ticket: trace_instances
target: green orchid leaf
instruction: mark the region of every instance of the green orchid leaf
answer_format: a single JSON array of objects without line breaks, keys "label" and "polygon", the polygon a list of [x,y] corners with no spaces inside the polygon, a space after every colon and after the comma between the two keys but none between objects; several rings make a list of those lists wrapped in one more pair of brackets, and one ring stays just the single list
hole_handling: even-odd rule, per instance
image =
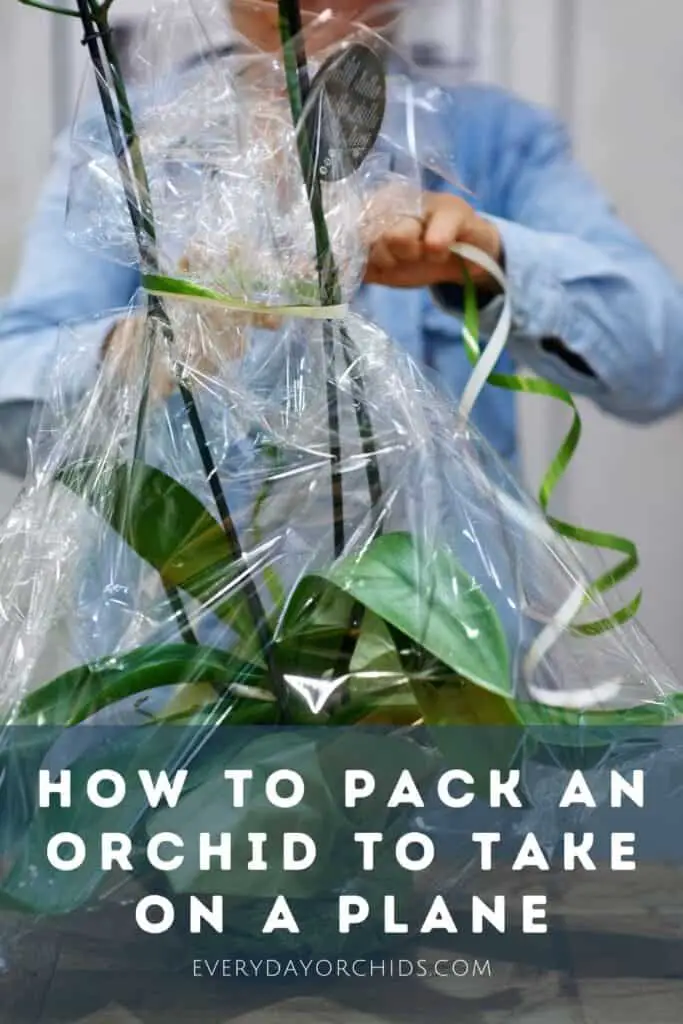
[{"label": "green orchid leaf", "polygon": [[282,622],[281,633],[284,638],[306,634],[314,635],[318,632],[337,631],[348,627],[350,613],[354,604],[354,600],[321,575],[312,574],[302,578],[290,596]]},{"label": "green orchid leaf", "polygon": [[[321,577],[310,576],[303,579],[293,593],[280,626],[276,649],[278,661],[286,672],[295,672],[306,677],[333,682],[336,670],[344,673],[339,678],[340,688],[326,709],[329,725],[373,724],[403,726],[410,725],[421,716],[389,629],[380,618],[366,610],[359,628],[351,624],[357,603],[348,595]],[[355,644],[350,664],[340,656],[350,640]]]},{"label": "green orchid leaf", "polygon": [[371,612],[365,612],[359,636],[350,665],[352,679],[357,676],[366,676],[370,673],[385,673],[406,680],[400,657],[390,630],[382,619]]},{"label": "green orchid leaf", "polygon": [[372,613],[366,611],[351,662],[345,689],[345,699],[330,710],[330,724],[336,726],[355,725],[403,728],[413,725],[420,719],[421,713],[411,686],[411,675],[404,670],[390,631],[384,622]]},{"label": "green orchid leaf", "polygon": [[141,648],[74,669],[58,677],[27,696],[19,708],[19,721],[31,721],[42,725],[71,726],[83,721],[104,708],[159,687],[204,684],[219,692],[227,691],[231,684],[265,685],[264,669],[242,661],[218,649],[184,644]]},{"label": "green orchid leaf", "polygon": [[254,623],[240,586],[241,568],[221,526],[200,501],[178,482],[161,471],[138,461],[130,463],[111,463],[101,460],[90,460],[69,465],[59,472],[57,479],[91,506],[122,538],[138,555],[156,569],[165,585],[183,590],[243,637],[254,637]]},{"label": "green orchid leaf", "polygon": [[421,717],[421,712],[411,685],[412,677],[405,669],[389,628],[379,617],[366,610],[359,636],[351,662],[346,701],[333,715],[333,724],[354,724],[405,727],[415,724]]},{"label": "green orchid leaf", "polygon": [[[163,809],[151,814],[146,823],[147,837],[171,830],[186,839],[186,857],[180,868],[168,875],[168,882],[176,893],[189,894],[211,893],[241,899],[272,898],[281,893],[289,897],[311,898],[315,894],[329,890],[336,838],[341,828],[348,832],[349,826],[339,805],[338,793],[333,791],[319,761],[319,744],[310,731],[300,732],[295,729],[276,732],[253,739],[240,749],[239,766],[253,770],[253,778],[249,783],[249,797],[242,808],[234,807],[226,795],[226,781],[214,763],[201,785],[184,795],[175,809]],[[305,780],[306,796],[295,812],[295,828],[313,837],[317,848],[316,863],[305,872],[286,872],[281,862],[282,836],[293,829],[292,811],[275,807],[265,796],[265,780],[270,773],[284,767],[299,772]],[[216,841],[221,833],[232,833],[232,869],[224,872],[219,866],[204,872],[199,870],[197,837],[205,831]],[[249,833],[264,832],[268,835],[268,872],[254,872],[246,869],[250,858]]]},{"label": "green orchid leaf", "polygon": [[[105,877],[98,854],[102,833],[111,831],[133,836],[149,815],[150,810],[137,773],[142,768],[153,774],[189,765],[190,774],[186,791],[192,794],[196,773],[216,777],[216,765],[229,764],[234,750],[243,745],[251,730],[229,727],[189,731],[181,725],[160,728],[154,724],[146,726],[108,730],[106,743],[94,743],[69,764],[74,797],[70,807],[62,807],[54,800],[48,808],[37,808],[34,795],[25,821],[4,821],[3,845],[0,854],[6,874],[0,880],[0,903],[22,912],[49,916],[66,913],[88,905],[98,891]],[[21,748],[21,740],[7,751],[4,768],[7,777],[4,784],[14,791],[24,790],[30,779],[30,795],[35,791],[37,749],[42,744],[42,760],[57,742],[68,736],[62,728],[16,729],[38,739]],[[76,870],[62,873],[48,863],[46,852],[47,839],[61,832],[76,833],[84,839],[88,852],[85,862]],[[79,796],[85,793],[88,778],[100,769],[119,772],[126,780],[126,795],[119,805],[105,809],[99,808]],[[264,701],[243,699],[236,701],[227,720],[230,726],[265,726],[273,724],[273,710],[278,706]]]},{"label": "green orchid leaf", "polygon": [[[333,722],[355,720],[356,714],[373,715],[368,690],[372,690],[376,709],[383,685],[368,686],[368,675],[384,674],[391,693],[390,704],[418,678],[430,680],[429,690],[412,688],[413,721],[422,717],[427,723],[473,724],[473,707],[482,687],[490,693],[481,695],[482,715],[501,724],[518,721],[512,707],[508,652],[505,638],[494,608],[450,556],[440,553],[427,555],[429,572],[420,570],[421,553],[407,534],[389,534],[376,539],[359,558],[345,560],[333,568],[329,580],[316,575],[303,578],[292,595],[281,624],[279,648],[314,673],[321,676],[332,668],[356,601],[367,608],[351,667],[349,705],[333,714]],[[395,631],[415,644],[418,652],[432,657],[421,657],[420,672],[410,671],[396,647]],[[464,700],[462,677],[472,680]],[[433,695],[425,707],[425,693]],[[403,700],[402,715],[408,711]]]},{"label": "green orchid leaf", "polygon": [[337,663],[342,646],[351,626],[354,604],[353,599],[319,576],[307,576],[302,579],[293,592],[277,630],[276,643],[276,656],[284,671],[295,671],[299,674],[316,678],[328,677]]},{"label": "green orchid leaf", "polygon": [[419,681],[413,682],[413,690],[431,736],[446,762],[450,765],[470,772],[475,781],[474,789],[478,796],[487,800],[490,792],[490,774],[493,769],[504,773],[512,767],[518,756],[523,736],[523,731],[514,701],[465,681],[454,680],[437,686]]},{"label": "green orchid leaf", "polygon": [[347,595],[357,601],[462,678],[504,698],[512,698],[512,683],[506,638],[496,611],[482,591],[446,551],[427,551],[407,533],[392,533],[377,537],[361,555],[345,559],[335,565],[327,578]]},{"label": "green orchid leaf", "polygon": [[490,727],[509,726],[520,727],[520,718],[514,700],[505,698],[466,681],[454,679],[435,686],[431,682],[413,681],[413,689],[425,723],[432,726],[477,726]]},{"label": "green orchid leaf", "polygon": [[46,3],[41,0],[18,0],[23,5],[51,13],[75,18],[79,18],[81,14],[76,10],[71,10],[63,6]]},{"label": "green orchid leaf", "polygon": [[[405,669],[389,625],[374,612],[366,611],[351,665],[346,701],[330,710],[330,724],[337,726],[359,724],[408,726],[421,719],[428,725],[519,725],[513,701],[461,680],[458,675],[434,659],[418,673]],[[282,625],[284,647],[310,669],[322,676],[332,665],[349,622],[355,598],[361,599],[359,590],[353,596],[320,577],[309,576],[303,579],[291,597]],[[490,746],[483,752],[472,729],[469,762],[476,776],[481,773],[483,789],[490,767],[506,768],[517,750],[510,733],[500,729],[498,750]],[[457,752],[445,744],[450,763],[468,760],[463,737],[469,738],[469,731],[461,728]],[[449,737],[448,731],[434,728],[441,747]],[[401,622],[406,633],[409,627]]]},{"label": "green orchid leaf", "polygon": [[[602,729],[641,727],[646,728],[656,728],[669,724],[683,714],[683,695],[675,695],[669,698],[663,697],[661,704],[649,704],[610,710],[577,710],[520,701],[517,706],[521,720],[529,727],[551,727],[558,738],[562,736],[561,729],[565,729],[569,732],[580,730],[585,731],[589,740],[591,730],[596,731]],[[595,742],[600,742],[596,733]]]},{"label": "green orchid leaf", "polygon": [[601,762],[614,748],[639,741],[639,736],[649,743],[661,728],[680,720],[683,713],[683,695],[673,694],[663,698],[661,703],[606,710],[579,710],[520,702],[517,706],[518,713],[525,726],[527,756],[535,762],[585,770]]},{"label": "green orchid leaf", "polygon": [[329,725],[337,727],[358,725],[365,726],[378,726],[398,728],[407,728],[417,723],[420,718],[419,706],[405,679],[398,684],[370,687],[353,695],[346,701],[342,702],[329,712]]},{"label": "green orchid leaf", "polygon": [[[359,642],[357,656],[371,666],[374,660],[393,680],[387,696],[389,703],[401,700],[408,683],[412,705],[402,711],[433,729],[435,740],[448,762],[472,771],[480,794],[487,791],[491,768],[507,770],[518,752],[520,722],[513,699],[507,642],[494,607],[447,552],[425,552],[409,535],[401,533],[379,536],[360,556],[343,560],[332,569],[327,582],[316,576],[303,580],[288,606],[282,632],[317,637],[342,627],[354,600],[369,610]],[[377,721],[379,693],[364,702],[363,685],[369,673],[361,671],[358,688],[351,687],[350,702],[333,714],[333,721]],[[417,673],[408,669],[402,652],[396,649],[393,630],[428,654]],[[497,742],[480,743],[482,726]]]}]

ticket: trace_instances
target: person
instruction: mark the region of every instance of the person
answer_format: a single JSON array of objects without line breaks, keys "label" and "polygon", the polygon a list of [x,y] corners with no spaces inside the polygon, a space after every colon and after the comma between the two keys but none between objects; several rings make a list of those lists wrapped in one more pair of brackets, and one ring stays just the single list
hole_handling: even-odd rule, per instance
[{"label": "person", "polygon": [[[394,223],[372,244],[358,305],[410,353],[433,371],[455,401],[471,372],[461,339],[462,263],[449,253],[452,243],[469,243],[484,251],[504,268],[509,282],[513,315],[511,337],[498,369],[508,371],[518,362],[574,392],[588,396],[607,412],[639,424],[653,421],[676,409],[683,393],[683,289],[663,264],[620,220],[597,186],[573,159],[567,134],[552,114],[498,88],[466,84],[451,89],[448,129],[457,137],[458,173],[467,192],[459,192],[425,172],[422,219],[408,218]],[[86,321],[90,361],[72,387],[85,387],[106,343],[121,337],[113,309],[125,308],[139,285],[138,271],[79,250],[66,239],[64,227],[70,164],[68,147],[62,138],[36,214],[29,228],[17,280],[0,315],[0,470],[22,473],[31,409],[48,397],[60,323]],[[508,392],[487,386],[475,407],[474,421],[503,458],[513,463],[517,454],[514,397]],[[279,47],[276,1],[265,0],[257,5],[234,2],[232,14],[235,29],[262,49]],[[496,322],[501,301],[486,273],[477,272],[483,337]],[[337,11],[362,18],[373,5],[366,0],[336,0]],[[330,0],[309,0],[306,7],[330,7]]]}]

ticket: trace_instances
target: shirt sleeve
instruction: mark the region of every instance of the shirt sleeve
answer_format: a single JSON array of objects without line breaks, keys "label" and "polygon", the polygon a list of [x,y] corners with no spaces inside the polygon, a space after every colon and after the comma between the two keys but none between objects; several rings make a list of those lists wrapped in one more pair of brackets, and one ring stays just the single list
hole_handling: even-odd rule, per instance
[{"label": "shirt sleeve", "polygon": [[[598,188],[573,160],[567,135],[551,114],[506,96],[500,102],[497,132],[492,132],[485,160],[490,161],[486,208],[501,234],[513,311],[513,328],[507,349],[515,360],[572,391],[590,396],[606,411],[638,423],[655,420],[675,410],[683,400],[683,289],[656,256],[622,223]],[[492,330],[502,305],[498,298],[480,312],[483,337]],[[445,288],[435,289],[436,302],[461,313],[461,293]]]},{"label": "shirt sleeve", "polygon": [[[0,308],[0,404],[20,402],[38,403],[49,399],[59,387],[72,394],[82,392],[90,383],[98,365],[103,341],[116,321],[129,306],[137,288],[139,275],[133,266],[118,265],[77,246],[68,239],[65,223],[71,165],[69,139],[65,136],[57,142],[54,162],[26,237],[17,277],[12,291]],[[68,375],[62,380],[54,379],[59,365],[68,366]]]}]

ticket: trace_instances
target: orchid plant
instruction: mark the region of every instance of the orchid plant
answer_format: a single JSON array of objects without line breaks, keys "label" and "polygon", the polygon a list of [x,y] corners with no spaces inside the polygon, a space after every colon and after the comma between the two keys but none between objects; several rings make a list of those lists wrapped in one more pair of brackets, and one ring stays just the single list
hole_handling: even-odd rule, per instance
[{"label": "orchid plant", "polygon": [[[366,464],[369,506],[376,514],[374,536],[360,554],[345,555],[344,487],[337,393],[332,385],[327,392],[331,513],[336,559],[325,571],[304,576],[289,593],[271,568],[265,581],[274,600],[265,608],[257,574],[245,556],[230,507],[230,482],[221,480],[191,386],[180,376],[176,382],[215,507],[211,511],[179,481],[145,463],[140,445],[132,461],[103,467],[100,459],[64,465],[53,482],[86,502],[159,577],[175,611],[180,642],[145,646],[74,668],[26,695],[11,716],[15,725],[73,729],[97,713],[161,687],[175,686],[179,697],[149,722],[203,726],[221,735],[220,758],[243,726],[381,726],[391,730],[400,749],[395,758],[414,763],[417,776],[427,777],[435,766],[428,749],[412,742],[410,728],[425,725],[444,755],[484,780],[492,767],[506,769],[520,753],[519,738],[502,729],[499,742],[478,743],[476,730],[454,750],[446,726],[602,725],[667,721],[675,709],[670,704],[625,712],[583,714],[519,700],[506,633],[494,606],[448,550],[430,550],[410,532],[385,532],[382,520],[382,469],[354,340],[344,325],[331,319],[321,322],[329,381],[335,381],[335,361],[342,360],[352,381],[357,427]],[[24,0],[24,4],[80,18],[142,263],[158,270],[154,213],[139,139],[108,24],[112,0],[75,0],[75,10]],[[320,306],[340,303],[340,286],[323,210],[322,187],[308,130],[297,130],[300,165],[315,231]],[[26,887],[26,871],[34,851],[31,843],[2,885],[4,897],[13,905],[57,912],[82,904],[98,883],[99,872],[79,873],[54,890]],[[293,122],[303,124],[310,88],[298,0],[279,0],[283,60]],[[202,645],[197,639],[187,607],[189,601],[208,607],[238,640],[229,648]],[[139,805],[126,804],[109,827],[127,831],[156,827]],[[176,343],[163,296],[151,295],[149,311],[161,325],[170,351]],[[188,827],[196,828],[211,805],[206,791],[197,789],[188,804]],[[207,754],[200,743],[178,752],[178,767]],[[476,296],[467,288],[468,323],[476,319]],[[336,813],[331,803],[321,811],[321,821]],[[139,436],[144,430],[146,402],[139,413]],[[256,761],[269,756],[262,748],[252,751]],[[198,880],[189,877],[182,884],[188,892]]]},{"label": "orchid plant", "polygon": [[[489,717],[502,723],[516,720],[509,657],[502,627],[493,606],[446,551],[420,555],[419,542],[407,533],[383,533],[379,510],[382,497],[381,469],[354,342],[345,327],[327,319],[323,324],[325,352],[331,368],[340,355],[352,376],[358,429],[366,462],[370,505],[377,513],[376,536],[360,556],[344,557],[346,545],[337,398],[334,387],[327,394],[331,475],[330,488],[337,560],[326,575],[304,577],[291,595],[278,588],[279,603],[267,613],[244,555],[229,507],[229,487],[221,482],[191,390],[181,378],[177,382],[215,503],[217,518],[180,483],[137,458],[107,474],[101,487],[98,461],[64,466],[56,480],[86,501],[160,577],[167,593],[172,595],[184,644],[134,651],[71,671],[28,695],[19,709],[19,720],[75,726],[109,704],[160,685],[201,682],[215,688],[215,702],[223,702],[233,684],[248,684],[273,698],[254,707],[246,696],[230,719],[294,722],[311,721],[350,724],[374,715],[379,708],[364,688],[353,689],[353,675],[379,650],[392,649],[397,671],[396,692],[382,698],[387,723],[454,721],[458,705],[466,722],[474,718],[478,694],[488,692]],[[112,0],[78,0],[78,11],[60,10],[82,21],[132,221],[143,260],[154,267],[156,235],[147,179],[128,97],[107,24]],[[297,131],[301,166],[315,228],[321,306],[340,303],[339,282],[325,222],[321,191],[307,131]],[[279,3],[283,53],[292,118],[300,124],[309,86],[298,1]],[[214,610],[242,639],[230,653],[198,645],[184,609],[184,595],[206,606],[219,593],[230,595]],[[285,676],[313,677],[333,667],[335,678],[351,678],[344,700],[310,708],[285,685]],[[445,694],[453,689],[448,711],[439,711],[442,701],[416,683],[408,692],[404,684],[416,664],[439,670],[419,675],[437,679]],[[152,313],[166,325],[168,345],[174,341],[162,298],[152,296]],[[427,563],[432,590],[428,612],[419,577]],[[481,639],[472,644],[462,623],[477,621]]]}]

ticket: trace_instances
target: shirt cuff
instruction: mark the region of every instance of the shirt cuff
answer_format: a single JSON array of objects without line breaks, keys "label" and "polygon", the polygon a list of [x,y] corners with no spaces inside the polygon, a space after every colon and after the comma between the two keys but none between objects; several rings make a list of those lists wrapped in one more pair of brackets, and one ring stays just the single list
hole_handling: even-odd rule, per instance
[{"label": "shirt cuff", "polygon": [[[512,311],[512,326],[508,348],[512,357],[566,387],[587,394],[598,395],[606,390],[603,381],[609,379],[612,369],[610,361],[603,365],[600,356],[601,341],[598,328],[587,330],[585,323],[581,332],[576,332],[576,324],[571,321],[577,314],[568,301],[561,271],[567,266],[567,245],[573,241],[560,234],[544,233],[497,217],[487,217],[497,227],[502,240]],[[487,318],[481,317],[482,334],[491,333],[502,308],[502,297],[497,298],[498,307],[487,309]]]},{"label": "shirt cuff", "polygon": [[13,402],[50,402],[58,396],[77,398],[92,387],[100,364],[105,339],[122,314],[118,312],[86,323],[49,328],[3,337],[0,332],[0,405]]},{"label": "shirt cuff", "polygon": [[[571,327],[571,312],[559,268],[567,261],[564,249],[568,241],[564,236],[540,232],[503,219],[486,216],[498,228],[502,240],[512,313],[512,325],[507,350],[515,361],[571,390],[597,397],[606,392],[605,380],[610,380],[611,362],[600,358],[601,341],[584,330],[579,338]],[[433,300],[445,311],[462,318],[464,293],[458,286],[442,285],[432,289]],[[493,333],[502,311],[504,300],[503,295],[498,295],[479,307],[480,336],[484,342]]]}]

